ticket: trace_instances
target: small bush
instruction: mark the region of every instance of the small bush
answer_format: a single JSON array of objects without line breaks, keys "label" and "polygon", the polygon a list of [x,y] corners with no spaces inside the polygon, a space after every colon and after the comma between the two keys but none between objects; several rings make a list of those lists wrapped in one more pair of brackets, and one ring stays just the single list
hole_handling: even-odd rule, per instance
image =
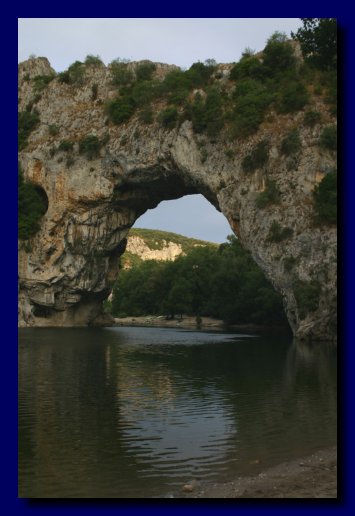
[{"label": "small bush", "polygon": [[85,155],[85,157],[89,160],[99,157],[100,152],[101,144],[98,138],[94,135],[87,135],[84,139],[79,142],[79,153]]},{"label": "small bush", "polygon": [[72,152],[74,147],[74,143],[70,141],[66,140],[64,140],[59,144],[58,149],[59,151],[66,152]]},{"label": "small bush", "polygon": [[135,107],[133,100],[128,97],[120,97],[107,103],[106,107],[106,111],[111,121],[115,124],[120,124],[125,122],[129,120],[134,113]]},{"label": "small bush", "polygon": [[84,64],[79,61],[75,61],[67,70],[57,75],[60,82],[72,85],[81,85],[84,83],[85,73],[85,68]]},{"label": "small bush", "polygon": [[292,228],[286,227],[282,228],[278,222],[274,221],[273,221],[270,227],[269,232],[267,239],[268,241],[277,243],[289,238],[293,235],[293,231]]},{"label": "small bush", "polygon": [[235,151],[234,153],[233,149],[226,149],[224,152],[227,158],[229,159],[233,159],[235,155]]},{"label": "small bush", "polygon": [[32,80],[34,85],[33,88],[36,93],[41,93],[55,77],[54,75],[37,75],[39,76],[35,76]]},{"label": "small bush", "polygon": [[91,96],[91,100],[94,101],[97,99],[98,93],[98,84],[96,83],[94,83],[91,88],[92,92]]},{"label": "small bush", "polygon": [[293,256],[286,256],[288,257],[284,257],[283,261],[284,269],[287,272],[291,272],[293,268],[294,268],[298,261],[298,259]]},{"label": "small bush", "polygon": [[239,80],[244,79],[249,77],[252,78],[258,78],[262,76],[263,72],[263,66],[257,57],[253,56],[244,56],[231,70],[229,78],[232,80]]},{"label": "small bush", "polygon": [[266,140],[261,140],[257,145],[250,154],[245,157],[242,162],[242,167],[245,172],[250,172],[262,167],[267,163],[269,156],[269,142]]},{"label": "small bush", "polygon": [[110,65],[110,69],[112,77],[112,83],[117,86],[125,86],[133,82],[134,78],[134,75],[131,69],[128,68],[128,62],[120,59],[115,59]]},{"label": "small bush", "polygon": [[305,87],[301,82],[297,81],[287,81],[281,88],[277,106],[279,113],[288,113],[295,112],[300,110],[307,104],[309,100],[309,96],[307,91]]},{"label": "small bush", "polygon": [[314,312],[318,308],[319,304],[319,299],[321,291],[321,287],[319,283],[314,280],[309,282],[297,280],[294,285],[294,294],[297,302],[299,315],[302,320],[310,313]]},{"label": "small bush", "polygon": [[67,158],[66,163],[66,167],[69,168],[74,165],[75,161],[75,159],[71,156]]},{"label": "small bush", "polygon": [[48,127],[48,131],[50,135],[51,136],[55,136],[59,134],[59,127],[55,124],[50,124]]},{"label": "small bush", "polygon": [[158,119],[162,126],[166,128],[171,129],[175,127],[178,119],[178,113],[176,108],[171,106],[160,112],[158,116]]},{"label": "small bush", "polygon": [[37,111],[32,112],[26,110],[26,111],[18,113],[18,147],[20,151],[25,148],[28,142],[28,138],[31,133],[38,125],[40,121],[39,115]]},{"label": "small bush", "polygon": [[188,81],[190,88],[198,88],[206,85],[208,82],[212,74],[215,69],[214,65],[205,64],[201,62],[197,62],[192,64],[190,68],[184,73]]},{"label": "small bush", "polygon": [[266,86],[255,80],[248,79],[239,82],[236,87],[233,96],[235,100],[233,127],[233,133],[237,136],[245,137],[255,133],[264,119],[265,113],[271,102],[273,101],[274,95],[267,90]]},{"label": "small bush", "polygon": [[300,151],[301,147],[301,141],[299,136],[299,132],[296,130],[292,130],[282,141],[281,147],[281,151],[283,155],[289,156],[297,154]]},{"label": "small bush", "polygon": [[147,81],[151,80],[153,74],[156,69],[156,65],[154,63],[148,62],[147,63],[143,63],[137,66],[135,70],[136,76],[137,81]]},{"label": "small bush", "polygon": [[148,106],[141,111],[140,110],[139,117],[140,121],[141,121],[145,124],[151,124],[153,121],[153,112],[151,107],[149,106]]},{"label": "small bush", "polygon": [[316,111],[307,111],[304,116],[304,123],[306,126],[313,127],[318,123],[321,121],[321,113],[320,113]]},{"label": "small bush", "polygon": [[100,66],[104,66],[104,64],[101,59],[100,56],[96,55],[97,56],[93,55],[89,54],[91,55],[87,55],[84,64],[87,66],[91,66],[95,67]]},{"label": "small bush", "polygon": [[337,126],[335,125],[331,125],[324,128],[320,136],[319,145],[323,148],[334,151],[338,150],[337,149]]},{"label": "small bush", "polygon": [[265,48],[263,52],[263,65],[265,70],[268,75],[274,75],[279,72],[287,71],[295,67],[296,61],[294,56],[292,47],[289,41],[287,41],[287,36],[283,33],[275,32],[268,40]]},{"label": "small bush", "polygon": [[279,203],[280,199],[280,192],[278,187],[276,181],[267,179],[266,184],[266,188],[262,193],[261,191],[256,199],[256,203],[257,207],[262,209],[271,204]]},{"label": "small bush", "polygon": [[337,224],[337,171],[329,172],[316,187],[313,194],[314,198],[314,204],[317,220],[319,223],[328,224]]},{"label": "small bush", "polygon": [[143,80],[145,81],[140,81],[135,83],[132,87],[129,93],[129,96],[133,101],[136,106],[144,106],[148,104],[156,97],[157,93],[157,84],[153,81],[147,81]]}]

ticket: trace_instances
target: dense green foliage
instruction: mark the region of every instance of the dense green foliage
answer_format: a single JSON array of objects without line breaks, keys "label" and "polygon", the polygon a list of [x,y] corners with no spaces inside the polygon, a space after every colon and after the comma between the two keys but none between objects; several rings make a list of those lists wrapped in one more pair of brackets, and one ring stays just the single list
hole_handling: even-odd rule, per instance
[{"label": "dense green foliage", "polygon": [[[303,109],[309,102],[311,92],[316,90],[322,80],[326,94],[325,101],[329,103],[331,112],[336,113],[336,81],[333,74],[315,74],[310,67],[297,62],[292,44],[283,33],[276,32],[269,38],[262,54],[256,55],[247,48],[239,62],[235,64],[230,73],[228,82],[218,80],[224,76],[223,71],[216,71],[216,63],[212,60],[195,63],[186,71],[176,69],[168,72],[162,81],[153,78],[154,68],[153,63],[141,63],[135,70],[126,62],[120,61],[110,64],[114,84],[119,86],[119,96],[109,103],[107,112],[112,122],[118,124],[126,122],[138,111],[138,115],[143,121],[146,117],[149,123],[154,122],[153,117],[145,115],[152,102],[159,98],[166,101],[166,105],[158,120],[164,127],[173,128],[187,120],[191,121],[195,133],[203,133],[213,140],[226,125],[230,137],[238,139],[248,137],[256,132],[264,121],[267,113],[271,109],[282,114],[293,113]],[[305,124],[311,126],[318,122],[318,117],[310,113],[305,118]],[[233,89],[230,81],[236,81]]]},{"label": "dense green foliage", "polygon": [[43,91],[54,78],[56,76],[52,75],[38,75],[33,78],[33,86],[34,92],[39,93]]},{"label": "dense green foliage", "polygon": [[110,65],[112,80],[113,84],[117,86],[125,86],[129,84],[133,81],[134,77],[133,73],[129,67],[127,62],[119,59],[115,59]]},{"label": "dense green foliage", "polygon": [[152,315],[163,314],[170,317],[183,314],[218,317],[229,323],[252,323],[271,324],[285,323],[281,298],[270,285],[247,251],[243,250],[238,240],[234,236],[228,238],[228,242],[216,248],[208,247],[199,247],[192,250],[185,256],[180,257],[173,262],[162,262],[146,261],[129,270],[122,270],[113,291],[112,312],[115,315]]},{"label": "dense green foliage", "polygon": [[280,89],[278,103],[277,108],[280,113],[289,113],[298,111],[302,109],[309,101],[309,95],[305,86],[299,79],[291,79],[293,80],[288,80],[283,83],[282,89]]},{"label": "dense green foliage", "polygon": [[317,186],[314,191],[314,204],[318,223],[333,224],[337,224],[337,172],[334,171],[327,174]]},{"label": "dense green foliage", "polygon": [[84,64],[87,66],[91,66],[95,67],[100,66],[104,66],[104,64],[101,59],[100,56],[96,55],[97,56],[93,55],[89,54],[91,55],[87,55]]},{"label": "dense green foliage", "polygon": [[322,70],[331,69],[335,69],[337,65],[337,22],[336,18],[301,18],[304,26],[295,33],[291,33],[293,38],[300,42],[303,55],[306,60],[314,67]]},{"label": "dense green foliage", "polygon": [[156,64],[151,62],[146,62],[148,63],[143,63],[137,66],[136,71],[135,69],[136,75],[137,82],[138,81],[148,81],[152,79],[153,74],[156,69]]},{"label": "dense green foliage", "polygon": [[71,85],[82,85],[84,81],[85,75],[85,65],[79,61],[75,61],[67,70],[58,74],[58,78],[60,82]]},{"label": "dense green foliage", "polygon": [[119,97],[114,99],[106,104],[106,111],[109,117],[114,124],[120,124],[125,122],[129,120],[133,114],[135,110],[134,102],[130,98],[124,97]]},{"label": "dense green foliage", "polygon": [[48,206],[48,201],[44,192],[31,182],[24,182],[22,171],[19,165],[18,174],[18,239],[26,240],[33,236],[39,229],[39,222],[46,211]]},{"label": "dense green foliage", "polygon": [[299,315],[302,320],[310,313],[314,311],[318,308],[319,302],[319,298],[321,290],[321,286],[318,282],[314,280],[309,282],[297,280],[294,285],[294,294],[298,305]]},{"label": "dense green foliage", "polygon": [[36,110],[30,111],[26,110],[18,113],[18,147],[20,151],[25,148],[28,142],[28,138],[31,132],[39,125],[40,119],[38,112]]},{"label": "dense green foliage", "polygon": [[337,126],[335,125],[325,126],[321,133],[319,143],[321,147],[334,151],[338,150],[337,149]]},{"label": "dense green foliage", "polygon": [[171,129],[175,127],[178,119],[178,113],[176,108],[172,106],[170,106],[160,112],[158,118],[159,121],[164,128]]},{"label": "dense green foliage", "polygon": [[263,53],[263,74],[269,76],[273,76],[281,72],[287,71],[294,68],[296,63],[292,47],[285,34],[276,31],[268,40]]}]

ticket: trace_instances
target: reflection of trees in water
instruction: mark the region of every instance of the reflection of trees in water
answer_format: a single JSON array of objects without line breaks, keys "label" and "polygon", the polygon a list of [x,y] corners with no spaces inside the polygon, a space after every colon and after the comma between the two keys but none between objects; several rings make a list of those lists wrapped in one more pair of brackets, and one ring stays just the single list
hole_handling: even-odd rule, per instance
[{"label": "reflection of trees in water", "polygon": [[[297,348],[277,339],[247,339],[237,342],[221,342],[192,346],[128,346],[118,333],[77,329],[73,330],[36,330],[32,335],[41,341],[30,348],[25,346],[20,350],[19,378],[20,384],[20,470],[31,463],[36,473],[27,482],[35,491],[41,482],[70,495],[75,484],[78,489],[76,496],[113,496],[127,486],[139,484],[144,476],[143,469],[147,467],[140,442],[130,442],[127,435],[145,419],[150,421],[170,412],[175,414],[189,406],[211,410],[214,425],[220,420],[221,439],[229,439],[225,457],[235,454],[243,470],[248,462],[257,459],[263,464],[278,454],[291,457],[303,452],[308,440],[312,447],[319,433],[320,444],[332,438],[335,432],[336,389],[333,355],[324,348]],[[157,478],[151,479],[144,477],[144,486],[148,489],[157,483]],[[31,330],[25,334],[31,339]]]},{"label": "reflection of trees in water", "polygon": [[[258,379],[257,389],[245,396],[244,408],[239,404],[239,437],[244,444],[239,450],[245,461],[253,460],[253,457],[262,461],[280,459],[295,458],[319,448],[335,443],[337,418],[336,411],[337,394],[336,389],[336,357],[333,349],[323,344],[314,347],[292,344],[289,348],[283,364],[272,379],[267,377],[265,368],[264,377]],[[273,458],[273,448],[276,454]]]}]

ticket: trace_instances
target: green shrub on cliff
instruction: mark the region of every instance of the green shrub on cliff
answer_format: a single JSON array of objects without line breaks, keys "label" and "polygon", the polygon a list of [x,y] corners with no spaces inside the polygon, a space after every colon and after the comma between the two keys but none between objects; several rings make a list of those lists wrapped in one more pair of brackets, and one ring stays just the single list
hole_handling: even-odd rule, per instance
[{"label": "green shrub on cliff", "polygon": [[81,61],[76,61],[71,65],[69,66],[67,70],[58,74],[58,80],[63,83],[71,85],[81,85],[84,83],[85,73],[85,66]]},{"label": "green shrub on cliff", "polygon": [[84,64],[87,66],[98,67],[104,66],[104,64],[101,59],[100,56],[96,55],[97,56],[91,54],[87,55]]},{"label": "green shrub on cliff", "polygon": [[120,124],[128,121],[134,113],[135,109],[134,101],[128,97],[120,97],[108,102],[106,105],[106,111],[110,120],[115,124],[119,125]]},{"label": "green shrub on cliff", "polygon": [[101,143],[97,136],[93,135],[88,135],[82,139],[79,143],[79,154],[83,154],[89,160],[95,159],[95,158],[99,157],[100,153]]},{"label": "green shrub on cliff", "polygon": [[27,111],[18,113],[18,147],[20,151],[25,148],[28,142],[28,138],[32,131],[38,126],[40,122],[40,118],[38,112],[34,110],[33,112],[25,110]]},{"label": "green shrub on cliff", "polygon": [[278,203],[280,200],[280,192],[278,187],[276,181],[269,179],[267,179],[266,183],[266,187],[264,191],[259,193],[256,199],[256,204],[258,208],[264,208],[268,205]]},{"label": "green shrub on cliff", "polygon": [[321,287],[319,283],[314,280],[309,282],[305,281],[297,280],[294,285],[294,294],[297,302],[300,319],[304,319],[307,315],[307,314],[313,312],[318,308],[319,304],[319,298],[321,291]]},{"label": "green shrub on cliff", "polygon": [[36,93],[39,93],[46,89],[48,85],[55,77],[55,75],[39,75],[37,76],[36,76],[32,79],[33,83],[33,88]]},{"label": "green shrub on cliff", "polygon": [[292,130],[282,141],[281,146],[281,150],[282,154],[288,156],[297,154],[300,151],[301,147],[301,141],[299,136],[299,132],[296,130]]},{"label": "green shrub on cliff", "polygon": [[44,191],[32,183],[30,182],[24,182],[22,171],[19,165],[18,174],[18,238],[22,240],[30,239],[39,229],[39,221],[47,210],[48,205],[48,201]]},{"label": "green shrub on cliff", "polygon": [[326,126],[322,131],[321,135],[320,136],[319,145],[324,148],[329,150],[336,151],[337,149],[337,126],[335,125],[329,125],[331,126]]},{"label": "green shrub on cliff", "polygon": [[170,106],[163,110],[159,113],[158,118],[159,121],[163,127],[169,129],[173,129],[176,125],[178,118],[178,114],[177,110],[174,106]]},{"label": "green shrub on cliff", "polygon": [[259,168],[260,168],[266,164],[269,158],[269,142],[265,139],[257,144],[250,154],[245,157],[242,162],[242,167],[245,172],[251,172]]},{"label": "green shrub on cliff", "polygon": [[268,241],[272,242],[277,243],[289,238],[293,235],[293,232],[292,228],[288,227],[282,227],[277,221],[273,221],[269,229],[269,233],[267,239]]},{"label": "green shrub on cliff", "polygon": [[337,172],[333,171],[324,176],[321,182],[316,187],[314,191],[314,204],[317,221],[323,224],[337,224]]},{"label": "green shrub on cliff", "polygon": [[151,62],[147,62],[141,64],[137,66],[135,70],[136,76],[137,81],[150,81],[154,72],[156,69],[156,64]]},{"label": "green shrub on cliff", "polygon": [[129,84],[134,80],[134,76],[132,70],[129,68],[127,60],[122,60],[118,58],[110,63],[110,68],[112,79],[112,83],[117,86],[125,86]]}]

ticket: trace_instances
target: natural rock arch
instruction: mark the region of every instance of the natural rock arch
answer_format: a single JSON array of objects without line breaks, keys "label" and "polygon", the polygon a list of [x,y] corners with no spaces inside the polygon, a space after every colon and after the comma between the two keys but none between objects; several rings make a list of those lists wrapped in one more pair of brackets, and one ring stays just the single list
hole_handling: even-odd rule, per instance
[{"label": "natural rock arch", "polygon": [[[99,322],[102,301],[106,298],[117,275],[118,258],[124,251],[127,233],[138,217],[162,201],[199,192],[224,214],[233,230],[275,287],[282,294],[286,313],[294,335],[305,338],[333,339],[335,334],[336,306],[336,231],[334,227],[314,225],[312,195],[314,187],[334,163],[333,156],[319,149],[316,144],[321,127],[315,131],[301,125],[302,154],[296,171],[288,171],[285,158],[280,151],[280,136],[277,124],[264,124],[256,135],[238,144],[232,160],[226,153],[227,143],[223,137],[211,141],[193,132],[191,122],[185,121],[177,129],[165,130],[157,123],[145,125],[135,118],[120,126],[107,125],[100,103],[90,101],[90,84],[83,86],[74,93],[65,85],[52,81],[38,105],[41,115],[41,125],[30,137],[28,148],[20,154],[25,178],[41,186],[46,192],[49,202],[48,210],[43,218],[40,232],[28,242],[20,242],[19,265],[19,308],[21,325],[84,325]],[[94,134],[101,138],[108,134],[111,139],[95,159],[89,160],[79,154],[68,168],[62,155],[51,156],[50,149],[55,139],[48,137],[48,125],[54,122],[60,127],[60,139],[72,139],[75,143],[88,134]],[[267,135],[270,145],[268,169],[246,174],[242,166],[243,157]],[[300,316],[300,306],[294,294],[297,281],[306,284],[316,281],[321,285],[318,306],[310,313]],[[282,202],[262,209],[258,208],[255,201],[258,194],[265,189],[267,176],[278,182]],[[112,88],[107,77],[107,68],[92,71],[95,81],[99,80],[102,98],[110,98]],[[292,228],[292,234],[280,242],[269,241],[270,228],[273,222],[284,228]],[[38,74],[35,63],[30,62],[20,64],[20,77],[27,73]],[[297,113],[291,117],[284,116],[282,123],[291,127],[302,114]],[[27,84],[22,83],[21,102],[25,104],[30,96],[26,89]],[[292,271],[286,270],[284,257],[294,257]],[[202,158],[201,145],[205,150]]]}]

